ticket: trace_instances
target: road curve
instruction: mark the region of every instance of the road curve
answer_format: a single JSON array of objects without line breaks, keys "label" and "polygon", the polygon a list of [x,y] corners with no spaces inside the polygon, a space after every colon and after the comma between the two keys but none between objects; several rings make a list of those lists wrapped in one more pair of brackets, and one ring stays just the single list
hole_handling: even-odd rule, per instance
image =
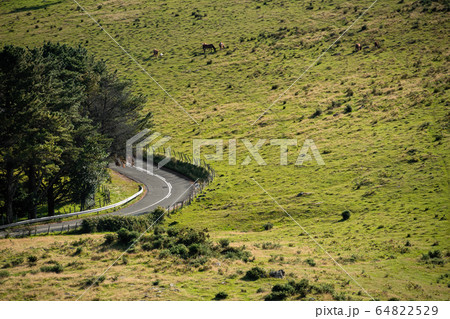
[{"label": "road curve", "polygon": [[[139,170],[134,167],[117,167],[110,164],[110,168],[139,183],[144,184],[145,192],[143,198],[131,205],[113,212],[107,215],[142,215],[150,212],[159,206],[166,207],[173,205],[184,200],[189,197],[193,190],[193,182],[180,174],[164,169],[160,169],[154,168],[153,173],[151,174],[142,170]],[[80,224],[83,218],[73,220],[34,226],[30,225],[33,234],[36,228],[36,233],[42,233],[60,231],[64,228],[65,229],[74,227]],[[21,234],[23,230],[19,228],[8,233],[13,236]],[[0,237],[6,236],[6,232],[2,231]]]}]

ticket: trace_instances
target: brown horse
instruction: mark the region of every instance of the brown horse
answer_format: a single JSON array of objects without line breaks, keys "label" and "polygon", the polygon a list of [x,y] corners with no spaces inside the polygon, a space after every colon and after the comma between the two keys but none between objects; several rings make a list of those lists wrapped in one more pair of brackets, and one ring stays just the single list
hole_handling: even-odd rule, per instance
[{"label": "brown horse", "polygon": [[219,45],[219,49],[221,50],[225,49],[225,46],[223,42],[220,42]]},{"label": "brown horse", "polygon": [[159,50],[155,49],[153,51],[153,55],[154,57],[158,57],[159,53]]},{"label": "brown horse", "polygon": [[207,49],[211,50],[215,50],[213,51],[216,52],[216,49],[214,45],[213,44],[209,44],[203,43],[202,46],[205,54]]},{"label": "brown horse", "polygon": [[355,51],[359,51],[363,48],[362,47],[360,43],[356,43],[355,47]]}]

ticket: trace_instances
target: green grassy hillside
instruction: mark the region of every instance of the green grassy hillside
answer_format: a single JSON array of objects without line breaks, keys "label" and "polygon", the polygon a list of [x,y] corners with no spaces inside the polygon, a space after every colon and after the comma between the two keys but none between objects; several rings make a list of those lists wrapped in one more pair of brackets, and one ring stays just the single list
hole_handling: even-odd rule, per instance
[{"label": "green grassy hillside", "polygon": [[[141,0],[79,1],[82,5],[107,31],[195,120],[197,124],[177,105],[72,1],[11,0],[0,3],[0,43],[35,47],[49,41],[83,45],[125,77],[133,80],[137,91],[149,96],[147,107],[154,112],[155,130],[172,137],[170,145],[179,152],[192,153],[192,138],[213,138],[237,139],[237,165],[231,167],[227,161],[209,162],[217,172],[217,179],[196,202],[168,220],[199,229],[208,228],[214,241],[224,237],[249,247],[256,259],[252,264],[234,263],[225,270],[215,266],[201,272],[193,270],[176,277],[180,270],[151,264],[162,262],[151,259],[145,262],[158,268],[160,278],[178,278],[182,287],[180,293],[168,293],[159,299],[211,299],[220,290],[228,292],[231,299],[260,300],[264,296],[255,292],[261,286],[267,293],[275,280],[264,279],[261,283],[230,279],[230,272],[247,270],[256,265],[270,269],[283,269],[293,278],[307,278],[312,282],[333,283],[338,291],[356,300],[370,299],[287,215],[254,181],[258,182],[293,218],[375,298],[385,300],[392,298],[412,300],[430,299],[445,300],[449,298],[449,182],[448,169],[450,112],[449,107],[448,5],[446,1],[378,1],[302,78],[298,78],[364,11],[373,1],[350,2],[338,0],[310,1],[147,1]],[[283,138],[298,139],[298,147],[289,147],[287,166],[279,166],[279,147],[265,144],[260,152],[268,165],[239,165],[249,155],[240,139],[245,138],[254,144],[260,139]],[[296,167],[295,160],[305,139],[313,139],[326,163],[323,167],[311,161]],[[125,295],[113,284],[89,292],[89,298],[117,299],[142,298],[138,295]],[[443,262],[431,263],[420,258],[431,250],[441,250]],[[217,47],[221,40],[227,49],[203,55],[202,42],[213,43]],[[339,222],[343,210],[351,211],[350,220]],[[265,116],[252,124],[289,87]],[[164,53],[160,59],[152,56],[154,47]],[[53,299],[51,294],[36,294],[34,298]],[[275,243],[275,249],[262,249],[265,242]],[[146,286],[146,279],[134,279],[133,284]],[[355,43],[361,43],[363,51],[354,52]],[[266,232],[263,225],[269,222],[275,226]],[[316,266],[311,266],[306,259],[314,259]]]}]

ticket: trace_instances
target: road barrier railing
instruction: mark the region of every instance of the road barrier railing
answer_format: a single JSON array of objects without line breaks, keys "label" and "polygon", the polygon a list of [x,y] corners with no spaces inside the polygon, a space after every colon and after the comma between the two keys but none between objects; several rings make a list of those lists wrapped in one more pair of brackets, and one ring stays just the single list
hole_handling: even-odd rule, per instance
[{"label": "road barrier railing", "polygon": [[98,212],[118,207],[123,205],[129,202],[137,197],[142,194],[144,190],[143,187],[139,186],[140,188],[138,192],[127,198],[119,202],[106,206],[98,208],[92,209],[71,213],[53,216],[41,217],[42,218],[31,219],[13,223],[0,226],[0,230],[17,226],[21,226],[25,225],[38,223],[48,221],[82,215]]}]

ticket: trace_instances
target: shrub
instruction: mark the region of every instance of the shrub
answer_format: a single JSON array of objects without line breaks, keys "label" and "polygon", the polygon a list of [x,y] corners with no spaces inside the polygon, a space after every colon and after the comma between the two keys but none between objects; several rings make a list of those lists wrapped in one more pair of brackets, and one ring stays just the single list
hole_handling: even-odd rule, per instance
[{"label": "shrub", "polygon": [[161,250],[158,257],[159,259],[163,259],[169,257],[171,253],[168,249],[165,249]]},{"label": "shrub", "polygon": [[271,229],[273,228],[273,224],[269,222],[263,225],[264,230],[266,230],[266,231]]},{"label": "shrub", "polygon": [[12,267],[17,266],[23,263],[24,262],[24,258],[20,256],[21,257],[17,257],[15,258],[11,261],[11,265],[14,266]]},{"label": "shrub", "polygon": [[344,221],[349,219],[351,214],[350,215],[350,211],[346,210],[342,212],[341,217],[342,215],[342,220]]},{"label": "shrub", "polygon": [[321,115],[322,114],[322,110],[320,109],[316,109],[314,113],[308,118],[312,119],[315,118]]},{"label": "shrub", "polygon": [[222,248],[224,248],[228,247],[230,243],[229,239],[221,239],[220,238],[219,243]]},{"label": "shrub", "polygon": [[276,243],[268,242],[266,242],[262,244],[261,248],[265,250],[272,249],[278,249],[282,246],[280,244]]},{"label": "shrub", "polygon": [[344,112],[345,114],[353,112],[352,111],[352,107],[350,105],[346,105],[345,109],[344,107]]},{"label": "shrub", "polygon": [[177,243],[179,244],[183,244],[186,246],[188,246],[195,243],[202,243],[206,242],[206,241],[209,236],[206,232],[202,231],[197,231],[191,228],[182,228],[184,229],[180,229],[176,236],[177,236]]},{"label": "shrub", "polygon": [[171,254],[176,255],[184,259],[188,258],[189,254],[189,251],[187,247],[183,244],[177,244],[179,245],[172,246],[169,250]]},{"label": "shrub", "polygon": [[149,251],[153,249],[153,245],[150,243],[143,243],[141,246],[144,251]]},{"label": "shrub", "polygon": [[63,266],[57,263],[57,264],[47,266],[43,266],[40,268],[41,272],[50,272],[59,273],[63,272],[64,268]]},{"label": "shrub", "polygon": [[208,262],[208,258],[204,256],[203,256],[190,261],[189,264],[190,265],[194,267],[199,267],[207,263]]},{"label": "shrub", "polygon": [[223,300],[227,298],[228,296],[229,295],[225,292],[220,292],[216,294],[214,299],[217,300]]},{"label": "shrub", "polygon": [[118,242],[125,245],[128,245],[135,241],[139,236],[139,233],[136,231],[130,231],[124,228],[121,228],[117,233],[118,238]]},{"label": "shrub", "polygon": [[267,301],[280,301],[287,300],[285,299],[289,296],[284,292],[273,292],[266,296],[264,300]]},{"label": "shrub", "polygon": [[245,280],[253,281],[257,280],[261,278],[267,278],[268,276],[267,272],[263,269],[259,267],[253,267],[251,270],[247,271],[244,277],[242,278]]},{"label": "shrub", "polygon": [[288,283],[286,284],[276,284],[276,285],[272,287],[272,292],[282,292],[284,293],[288,296],[292,295],[295,293],[295,289]]},{"label": "shrub", "polygon": [[344,294],[346,293],[336,293],[334,294],[333,295],[333,299],[337,301],[345,301],[351,299]]},{"label": "shrub", "polygon": [[89,287],[93,285],[96,286],[97,286],[103,282],[106,279],[104,275],[103,275],[99,277],[93,277],[85,280],[84,284],[82,284],[86,287]]},{"label": "shrub", "polygon": [[284,300],[288,297],[298,294],[300,298],[304,298],[311,290],[314,287],[309,284],[309,282],[307,279],[303,279],[298,282],[292,280],[285,284],[277,284],[273,286],[271,294],[267,295],[265,298],[266,301],[273,301]]},{"label": "shrub", "polygon": [[433,250],[435,251],[430,251],[428,252],[428,256],[431,258],[442,258],[442,252],[439,250]]},{"label": "shrub", "polygon": [[210,247],[204,244],[198,244],[196,243],[191,245],[188,248],[188,253],[190,257],[205,256],[207,256],[211,254]]},{"label": "shrub", "polygon": [[117,235],[112,233],[109,233],[104,236],[105,242],[104,240],[104,245],[109,245],[116,241],[117,237]]},{"label": "shrub", "polygon": [[445,262],[443,258],[442,252],[440,250],[436,250],[432,251],[431,250],[427,253],[422,255],[421,260],[425,262],[425,263],[429,263],[439,265],[443,265]]},{"label": "shrub", "polygon": [[316,266],[316,262],[313,260],[315,259],[309,258],[304,261],[309,265],[313,267]]},{"label": "shrub", "polygon": [[0,279],[6,278],[10,276],[10,273],[9,272],[5,270],[1,270],[0,273]]},{"label": "shrub", "polygon": [[82,253],[83,249],[82,247],[77,247],[76,251],[73,253],[74,256],[79,255]]},{"label": "shrub", "polygon": [[27,257],[28,262],[32,264],[37,262],[38,258],[38,257],[34,255],[31,255]]},{"label": "shrub", "polygon": [[225,248],[219,253],[222,255],[226,258],[231,259],[238,259],[242,260],[246,262],[250,261],[251,254],[250,252],[245,250],[245,247],[241,247],[237,248],[229,246]]},{"label": "shrub", "polygon": [[354,94],[353,90],[350,88],[348,88],[345,92],[346,96],[349,97],[353,96]]},{"label": "shrub", "polygon": [[123,228],[132,231],[145,231],[148,227],[154,223],[155,219],[162,215],[161,208],[156,208],[152,213],[141,216],[129,216],[107,215],[99,217],[91,218],[87,218],[82,221],[82,225],[81,230],[83,233],[104,232],[116,232]]},{"label": "shrub", "polygon": [[335,290],[333,285],[328,283],[324,283],[317,286],[312,287],[313,290],[317,292],[315,293],[321,294],[326,293],[330,294],[334,294]]}]

